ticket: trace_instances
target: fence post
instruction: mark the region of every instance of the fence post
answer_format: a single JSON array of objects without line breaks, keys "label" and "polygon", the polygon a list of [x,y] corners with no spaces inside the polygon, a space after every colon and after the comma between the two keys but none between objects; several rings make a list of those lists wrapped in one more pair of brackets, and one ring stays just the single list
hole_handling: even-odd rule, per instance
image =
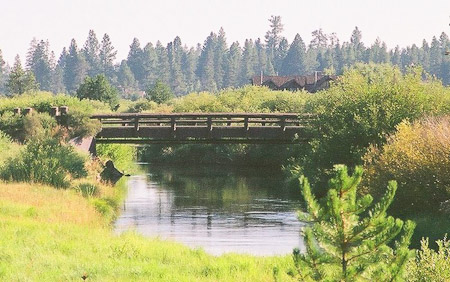
[{"label": "fence post", "polygon": [[247,132],[249,129],[249,118],[248,117],[244,117],[244,127]]},{"label": "fence post", "polygon": [[286,116],[285,118],[284,116],[280,118],[280,126],[282,131],[284,132],[286,129]]}]

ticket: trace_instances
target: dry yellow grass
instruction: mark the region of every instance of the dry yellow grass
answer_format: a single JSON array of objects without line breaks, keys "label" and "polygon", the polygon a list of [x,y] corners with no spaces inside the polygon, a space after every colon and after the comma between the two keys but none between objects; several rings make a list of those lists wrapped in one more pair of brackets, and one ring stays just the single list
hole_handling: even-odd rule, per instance
[{"label": "dry yellow grass", "polygon": [[[29,211],[35,220],[47,222],[60,223],[72,223],[93,226],[103,226],[105,223],[101,216],[90,203],[78,193],[72,190],[57,190],[54,188],[38,184],[16,183],[7,183],[0,182],[0,208],[8,208],[6,206],[17,205]],[[19,214],[15,216],[23,216]]]}]

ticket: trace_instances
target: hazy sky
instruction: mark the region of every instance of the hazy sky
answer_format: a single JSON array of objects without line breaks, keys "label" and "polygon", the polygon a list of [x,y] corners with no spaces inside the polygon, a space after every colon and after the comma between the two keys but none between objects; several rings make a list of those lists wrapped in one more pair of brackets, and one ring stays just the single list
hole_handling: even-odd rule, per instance
[{"label": "hazy sky", "polygon": [[0,0],[0,47],[5,58],[11,65],[16,54],[20,55],[23,63],[31,38],[49,40],[51,48],[58,58],[64,46],[68,46],[72,38],[76,39],[78,46],[82,47],[90,29],[94,29],[100,41],[104,33],[108,33],[118,53],[118,60],[126,58],[132,39],[137,36],[142,46],[149,42],[161,41],[164,45],[178,35],[184,44],[192,47],[197,43],[202,43],[211,31],[217,32],[220,27],[224,27],[229,44],[234,41],[238,41],[242,44],[245,38],[263,38],[269,27],[268,18],[272,15],[280,15],[284,24],[284,35],[291,43],[296,33],[300,34],[307,44],[310,40],[312,31],[321,27],[326,33],[336,32],[341,41],[348,41],[351,33],[355,26],[359,27],[363,34],[363,41],[368,45],[372,44],[377,37],[386,42],[391,49],[397,44],[403,47],[413,43],[420,44],[424,38],[430,41],[433,35],[438,36],[443,31],[450,35],[450,0],[322,0],[311,1],[293,0],[167,0],[161,1],[143,0]]}]

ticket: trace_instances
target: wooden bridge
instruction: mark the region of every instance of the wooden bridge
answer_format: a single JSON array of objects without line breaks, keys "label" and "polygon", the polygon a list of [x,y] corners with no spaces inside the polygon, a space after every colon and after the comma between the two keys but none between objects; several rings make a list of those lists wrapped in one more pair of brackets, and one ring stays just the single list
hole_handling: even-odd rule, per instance
[{"label": "wooden bridge", "polygon": [[95,139],[96,143],[123,143],[146,144],[173,144],[196,143],[212,144],[231,143],[258,144],[293,144],[308,141],[311,137],[311,123],[315,117],[309,114],[281,113],[178,113],[163,114],[123,113],[121,114],[101,114],[90,117],[100,121],[102,125],[101,131],[97,135]]}]

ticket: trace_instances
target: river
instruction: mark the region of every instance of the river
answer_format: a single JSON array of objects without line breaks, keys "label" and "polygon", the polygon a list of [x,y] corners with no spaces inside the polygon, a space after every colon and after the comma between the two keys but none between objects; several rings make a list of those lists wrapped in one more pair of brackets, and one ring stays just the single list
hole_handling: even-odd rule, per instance
[{"label": "river", "polygon": [[284,185],[282,173],[266,169],[233,168],[216,166],[200,167],[194,165],[182,167],[164,167],[152,165],[143,165],[144,174],[131,177],[128,182],[128,193],[121,214],[115,223],[115,229],[119,233],[132,229],[146,236],[177,241],[194,248],[201,248],[210,254],[217,255],[230,252],[258,255],[280,255],[292,253],[293,248],[303,246],[300,230],[302,223],[297,220],[296,212],[300,207],[300,192],[298,188],[290,188]]}]

